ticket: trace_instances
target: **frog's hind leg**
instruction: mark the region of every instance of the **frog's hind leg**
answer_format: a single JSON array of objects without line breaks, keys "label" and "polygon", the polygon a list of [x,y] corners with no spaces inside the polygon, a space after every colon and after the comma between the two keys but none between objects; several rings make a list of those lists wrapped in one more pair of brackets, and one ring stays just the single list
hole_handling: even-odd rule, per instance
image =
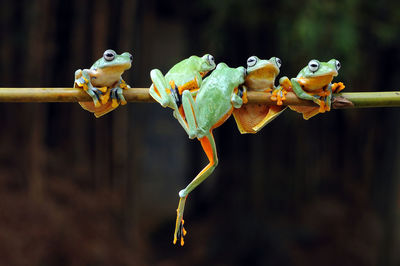
[{"label": "frog's hind leg", "polygon": [[164,75],[162,74],[160,70],[156,69],[152,69],[150,73],[150,76],[153,83],[150,88],[149,91],[150,95],[158,102],[164,107],[173,107],[173,100],[171,94],[171,89],[169,84],[165,79]]},{"label": "frog's hind leg", "polygon": [[183,111],[185,115],[185,119],[187,126],[187,132],[189,136],[190,140],[196,137],[198,131],[196,119],[198,113],[194,98],[189,90],[185,90],[182,94],[182,105]]},{"label": "frog's hind leg", "polygon": [[176,223],[173,243],[175,244],[179,238],[179,240],[181,245],[184,245],[184,241],[183,237],[187,234],[183,226],[184,222],[183,218],[183,214],[186,200],[189,193],[193,190],[209,176],[213,172],[216,167],[218,163],[217,153],[214,139],[211,130],[207,135],[199,139],[203,149],[205,152],[209,160],[209,164],[197,175],[187,187],[179,192],[180,199],[177,211]]}]

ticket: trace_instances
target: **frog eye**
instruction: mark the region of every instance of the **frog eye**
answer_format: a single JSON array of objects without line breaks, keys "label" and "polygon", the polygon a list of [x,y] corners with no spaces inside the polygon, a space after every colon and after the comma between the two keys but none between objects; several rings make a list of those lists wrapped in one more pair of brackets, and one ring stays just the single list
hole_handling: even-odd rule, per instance
[{"label": "frog eye", "polygon": [[311,72],[316,72],[319,68],[320,64],[319,61],[315,60],[311,60],[308,64],[308,67]]},{"label": "frog eye", "polygon": [[212,55],[208,55],[207,59],[210,65],[215,65],[215,61],[213,56]]},{"label": "frog eye", "polygon": [[281,67],[282,63],[281,59],[276,57],[275,60],[275,62],[279,69]]},{"label": "frog eye", "polygon": [[116,52],[113,50],[109,49],[105,51],[103,55],[103,56],[106,61],[110,61],[114,60],[115,56],[116,56]]},{"label": "frog eye", "polygon": [[252,56],[248,58],[247,63],[247,67],[252,67],[256,65],[257,61],[257,57],[253,56]]},{"label": "frog eye", "polygon": [[341,65],[339,61],[337,59],[335,62],[335,66],[337,71],[341,68]]}]

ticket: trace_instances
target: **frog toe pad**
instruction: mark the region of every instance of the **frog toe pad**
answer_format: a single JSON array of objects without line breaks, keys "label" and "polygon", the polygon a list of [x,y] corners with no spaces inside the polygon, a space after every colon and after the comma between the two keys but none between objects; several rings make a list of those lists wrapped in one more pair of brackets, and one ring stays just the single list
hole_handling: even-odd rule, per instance
[{"label": "frog toe pad", "polygon": [[184,236],[186,236],[187,232],[184,227],[184,220],[182,219],[178,227],[178,229],[175,236],[174,237],[173,244],[177,244],[175,243],[179,240],[181,246],[185,245],[184,244]]}]

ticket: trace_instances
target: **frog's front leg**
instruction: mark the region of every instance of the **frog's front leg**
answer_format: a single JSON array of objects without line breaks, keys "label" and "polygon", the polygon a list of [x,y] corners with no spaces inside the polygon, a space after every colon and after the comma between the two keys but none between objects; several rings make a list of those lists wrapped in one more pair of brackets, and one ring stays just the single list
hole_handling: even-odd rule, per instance
[{"label": "frog's front leg", "polygon": [[93,86],[90,81],[91,77],[90,76],[90,70],[87,69],[81,70],[80,69],[75,72],[75,83],[77,86],[82,88],[90,95],[93,100],[95,107],[100,107],[101,105],[100,101],[101,97],[105,91],[107,89],[102,88],[100,89]]},{"label": "frog's front leg", "polygon": [[203,137],[199,139],[203,149],[205,152],[209,160],[209,164],[197,175],[187,187],[179,192],[180,201],[178,206],[177,213],[176,224],[174,234],[174,238],[173,242],[174,244],[179,240],[181,245],[184,246],[184,241],[183,237],[187,234],[183,226],[184,222],[183,217],[184,209],[186,201],[188,194],[192,191],[210,175],[214,170],[218,164],[218,160],[216,148],[214,139],[211,130]]},{"label": "frog's front leg", "polygon": [[278,106],[282,105],[284,100],[286,100],[286,95],[290,89],[291,89],[292,85],[288,77],[284,76],[285,77],[280,78],[279,82],[279,86],[272,91],[272,94],[270,98],[272,101],[276,101]]},{"label": "frog's front leg", "polygon": [[329,84],[326,89],[325,104],[325,111],[330,111],[331,107],[332,91],[332,84]]},{"label": "frog's front leg", "polygon": [[164,76],[161,72],[161,71],[157,69],[153,69],[150,73],[150,76],[153,83],[150,88],[149,91],[150,95],[158,102],[164,107],[169,107],[173,109],[177,109],[175,99],[173,99],[171,89],[172,89],[170,85],[166,80]]},{"label": "frog's front leg", "polygon": [[296,78],[292,78],[291,81],[293,90],[297,96],[298,97],[302,99],[309,100],[313,101],[314,102],[320,106],[320,108],[319,112],[323,113],[324,111],[325,113],[325,102],[320,100],[320,97],[318,96],[314,96],[309,94],[304,91],[299,83]]},{"label": "frog's front leg", "polygon": [[118,82],[118,84],[113,88],[112,88],[110,93],[111,95],[112,103],[112,107],[115,108],[119,106],[119,104],[124,105],[128,104],[123,95],[123,90],[129,88],[130,88],[130,86],[126,84],[126,82],[121,78]]}]

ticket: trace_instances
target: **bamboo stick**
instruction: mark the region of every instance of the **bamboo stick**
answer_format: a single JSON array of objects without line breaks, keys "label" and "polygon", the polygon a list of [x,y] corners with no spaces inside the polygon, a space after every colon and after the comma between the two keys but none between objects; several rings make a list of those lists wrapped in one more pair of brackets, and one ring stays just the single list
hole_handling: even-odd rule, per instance
[{"label": "bamboo stick", "polygon": [[[91,97],[82,90],[78,88],[0,88],[0,102],[68,102],[91,101]],[[342,108],[358,108],[381,107],[400,107],[400,92],[393,91],[391,92],[355,92],[334,94],[331,107],[337,109]],[[124,91],[124,97],[129,102],[155,102],[150,95],[147,88],[129,88]],[[260,103],[268,105],[274,105],[277,103],[270,99],[271,93],[248,91],[248,99],[250,103]],[[315,105],[313,102],[300,99],[293,93],[289,92],[286,96],[286,100],[282,103],[285,105],[290,105],[311,106]]]}]

